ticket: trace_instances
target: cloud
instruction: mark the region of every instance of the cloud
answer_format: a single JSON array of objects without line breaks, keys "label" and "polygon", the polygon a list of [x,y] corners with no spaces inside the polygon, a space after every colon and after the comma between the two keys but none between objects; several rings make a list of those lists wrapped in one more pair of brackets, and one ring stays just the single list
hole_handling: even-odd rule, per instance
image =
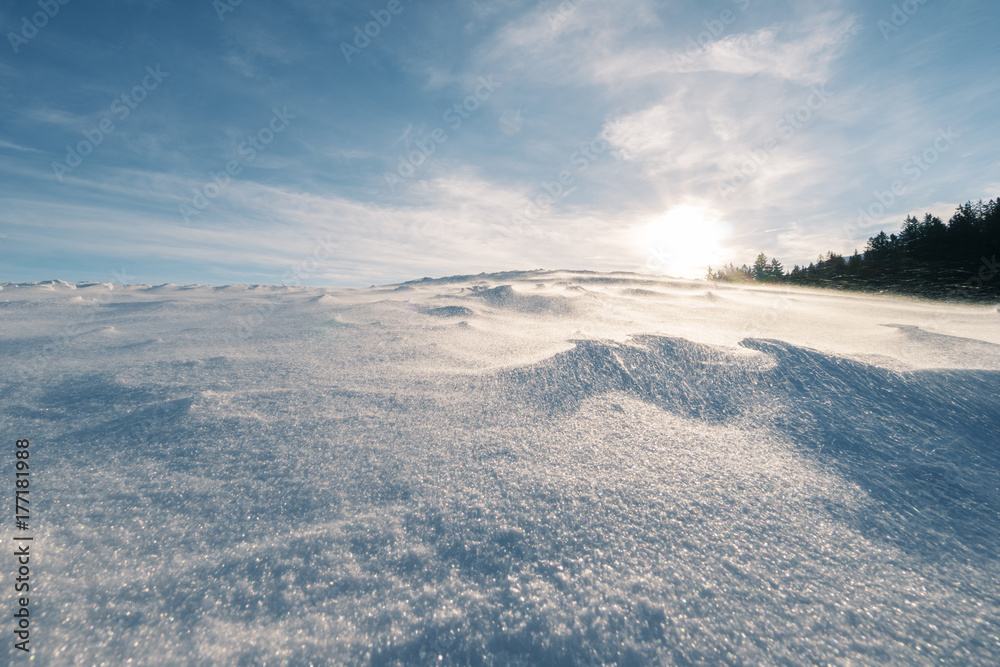
[{"label": "cloud", "polygon": [[[688,34],[667,28],[658,17],[657,6],[644,0],[630,0],[610,7],[597,3],[579,3],[561,20],[554,22],[548,9],[529,12],[506,26],[479,53],[480,59],[492,63],[505,63],[520,76],[551,81],[551,74],[558,71],[563,78],[579,83],[597,83],[617,90],[633,83],[680,73],[720,72],[742,76],[767,76],[798,83],[814,83],[828,80],[832,66],[859,28],[856,16],[830,11],[778,23],[749,32],[745,30],[731,34],[707,32],[702,22],[694,25]],[[750,19],[735,9],[731,27],[718,22],[723,31],[738,30]]]},{"label": "cloud", "polygon": [[709,43],[703,48],[688,47],[664,55],[665,68],[674,72],[721,72],[744,76],[763,75],[803,84],[807,84],[827,81],[833,64],[841,54],[850,37],[858,31],[856,17],[829,12],[795,23],[761,29],[751,34],[738,34],[724,37]]},{"label": "cloud", "polygon": [[[996,141],[987,120],[1000,88],[988,76],[991,57],[970,58],[963,37],[976,26],[938,30],[924,12],[907,27],[915,39],[885,46],[873,25],[880,11],[864,16],[862,3],[806,1],[793,3],[705,3],[626,0],[614,4],[582,0],[499,0],[493,3],[409,5],[364,57],[348,66],[337,47],[370,12],[351,5],[296,0],[283,10],[245,3],[222,24],[207,7],[209,40],[181,44],[149,22],[149,60],[170,64],[175,80],[117,129],[83,166],[56,184],[49,164],[107,113],[112,96],[135,82],[92,48],[71,75],[60,61],[40,57],[0,66],[0,87],[12,110],[0,147],[0,170],[11,183],[0,222],[46,221],[66,237],[58,242],[39,232],[39,257],[58,252],[91,263],[113,252],[203,265],[213,276],[241,269],[277,277],[321,235],[337,233],[342,252],[322,280],[358,284],[445,273],[524,267],[636,268],[645,264],[624,232],[688,205],[732,226],[733,261],[761,248],[791,263],[838,244],[845,223],[897,178],[902,162],[925,148],[940,126],[951,126],[964,137],[885,218],[889,223],[923,204],[983,193],[995,165]],[[237,148],[276,103],[301,116],[290,131],[259,157],[188,227],[176,209],[238,153]],[[413,177],[389,192],[383,177],[415,139],[441,123],[441,113],[474,90],[480,75],[504,83]],[[63,24],[45,34],[74,53],[95,42],[78,26]],[[598,135],[610,146],[582,172],[570,156]],[[573,180],[554,202],[529,215],[526,211],[568,168]],[[829,101],[800,115],[818,83],[832,94]],[[724,7],[736,20],[702,35]],[[720,186],[746,172],[734,195],[724,198]],[[802,120],[789,132],[786,117],[798,111]],[[505,111],[516,123],[499,122]]]},{"label": "cloud", "polygon": [[720,37],[684,50],[642,46],[623,50],[616,59],[594,63],[597,78],[618,89],[629,76],[646,82],[651,101],[641,108],[607,117],[603,131],[617,158],[633,166],[659,194],[660,206],[667,209],[691,196],[715,203],[726,217],[748,224],[759,216],[762,205],[770,210],[810,210],[811,203],[802,201],[803,192],[828,190],[838,185],[825,182],[836,168],[829,163],[829,151],[839,143],[837,132],[818,137],[816,127],[835,127],[835,109],[848,103],[842,90],[836,94],[822,87],[836,67],[851,36],[857,31],[856,17],[826,12],[749,32]]},{"label": "cloud", "polygon": [[0,140],[0,148],[7,148],[19,151],[25,152],[38,153],[42,153],[42,151],[33,148],[22,146],[17,144],[2,140]]}]

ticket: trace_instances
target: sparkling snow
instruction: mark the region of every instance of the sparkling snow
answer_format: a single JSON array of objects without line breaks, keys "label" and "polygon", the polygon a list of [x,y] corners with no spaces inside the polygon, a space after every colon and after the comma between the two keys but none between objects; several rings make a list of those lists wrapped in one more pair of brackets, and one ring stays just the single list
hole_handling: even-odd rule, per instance
[{"label": "sparkling snow", "polygon": [[[522,271],[357,290],[251,286],[124,286],[96,283],[4,284],[0,293],[0,409],[6,439],[31,439],[36,583],[32,640],[41,664],[828,664],[998,664],[1000,655],[1000,317],[996,307],[948,305],[880,296],[731,286],[621,274]],[[8,546],[14,531],[8,516],[1,531]]]}]

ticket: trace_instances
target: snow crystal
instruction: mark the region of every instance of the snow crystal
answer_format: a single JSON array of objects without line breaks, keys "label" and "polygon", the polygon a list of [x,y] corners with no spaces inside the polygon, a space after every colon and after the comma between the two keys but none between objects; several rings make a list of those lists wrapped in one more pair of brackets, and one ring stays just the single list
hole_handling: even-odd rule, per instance
[{"label": "snow crystal", "polygon": [[36,658],[43,664],[640,664],[996,664],[1000,659],[1000,325],[997,309],[809,290],[739,287],[641,276],[535,271],[416,282],[367,290],[249,287],[67,285],[58,281],[5,286],[0,295],[1,412],[8,437],[31,439],[37,574]]}]

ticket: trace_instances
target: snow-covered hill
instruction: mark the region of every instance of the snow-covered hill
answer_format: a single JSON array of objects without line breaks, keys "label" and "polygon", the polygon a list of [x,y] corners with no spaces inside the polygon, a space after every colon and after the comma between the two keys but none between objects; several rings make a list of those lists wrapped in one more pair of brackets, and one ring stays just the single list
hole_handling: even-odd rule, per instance
[{"label": "snow-covered hill", "polygon": [[[37,587],[32,641],[41,664],[525,664],[997,664],[1000,654],[1000,319],[996,307],[946,305],[853,294],[727,286],[622,274],[526,272],[435,280],[362,290],[232,286],[4,285],[0,294],[0,412],[8,451],[17,437],[31,439]],[[12,516],[3,521],[4,545],[12,544]],[[13,481],[13,457],[5,455],[4,469]]]}]

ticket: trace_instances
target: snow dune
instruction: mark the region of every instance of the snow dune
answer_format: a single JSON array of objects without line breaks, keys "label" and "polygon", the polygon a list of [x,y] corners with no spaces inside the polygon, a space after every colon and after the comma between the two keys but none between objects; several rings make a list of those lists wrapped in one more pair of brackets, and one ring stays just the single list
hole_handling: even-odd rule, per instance
[{"label": "snow dune", "polygon": [[0,293],[0,409],[7,437],[31,439],[38,583],[34,640],[41,664],[611,664],[996,664],[1000,659],[1000,322],[997,309],[842,293],[729,286],[635,275],[537,271],[453,278],[358,290],[254,286],[115,286],[99,283],[4,284]]}]

